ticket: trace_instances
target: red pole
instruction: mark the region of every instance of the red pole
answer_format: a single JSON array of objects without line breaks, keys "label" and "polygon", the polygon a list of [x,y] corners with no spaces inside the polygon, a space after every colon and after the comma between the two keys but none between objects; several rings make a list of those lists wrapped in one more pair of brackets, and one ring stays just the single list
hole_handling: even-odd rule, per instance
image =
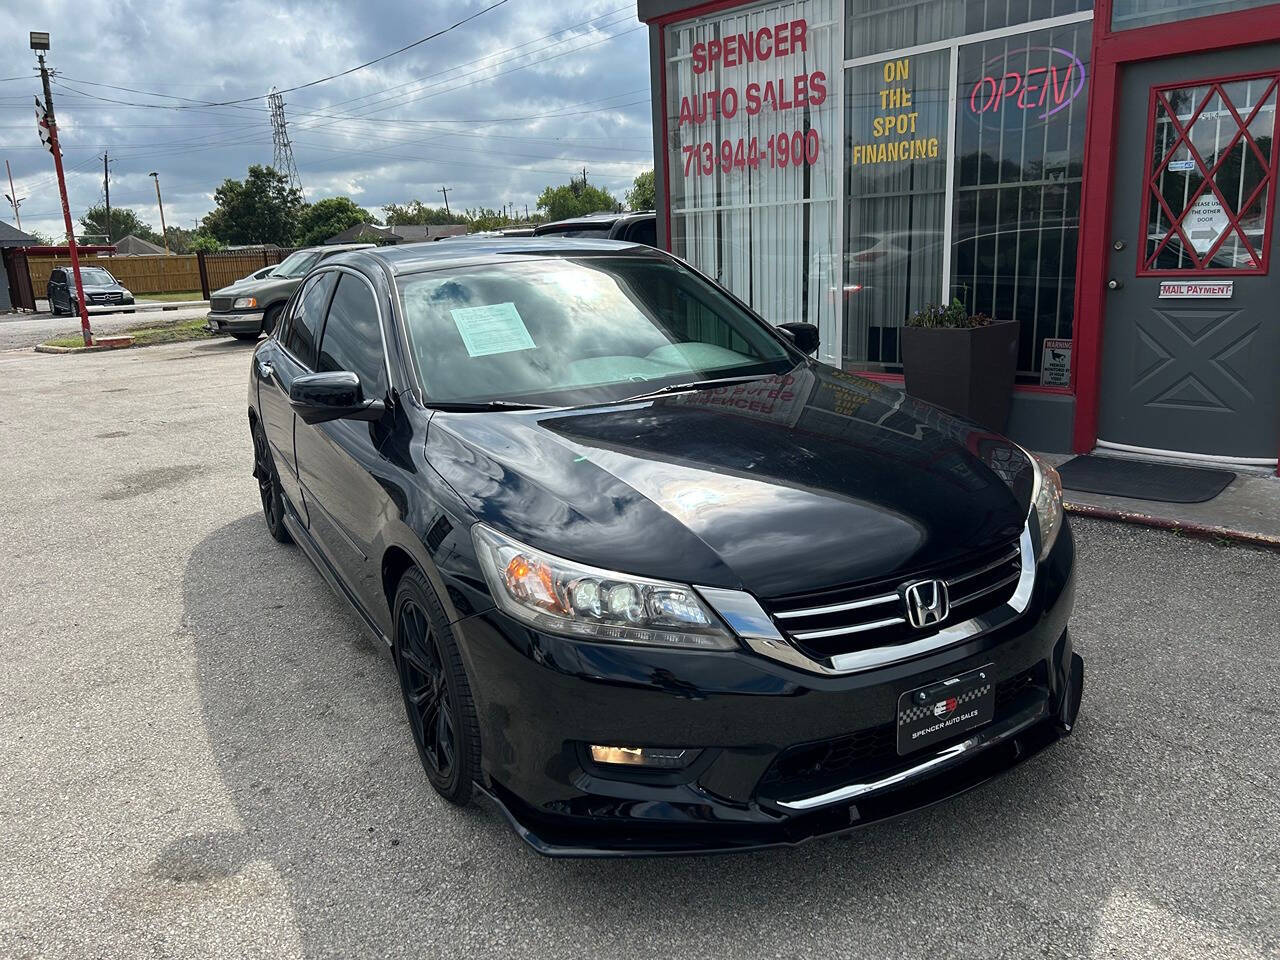
[{"label": "red pole", "polygon": [[53,109],[51,92],[43,53],[37,53],[45,97],[43,108],[45,121],[49,134],[49,146],[54,159],[68,244],[77,294],[84,346],[93,346],[93,339],[82,282],[78,255],[57,134],[56,120]]},{"label": "red pole", "polygon": [[58,180],[67,239],[75,282],[80,315],[83,339],[85,346],[93,346],[93,339],[81,277],[79,259],[70,211],[55,122],[50,118],[49,123],[50,141]]}]

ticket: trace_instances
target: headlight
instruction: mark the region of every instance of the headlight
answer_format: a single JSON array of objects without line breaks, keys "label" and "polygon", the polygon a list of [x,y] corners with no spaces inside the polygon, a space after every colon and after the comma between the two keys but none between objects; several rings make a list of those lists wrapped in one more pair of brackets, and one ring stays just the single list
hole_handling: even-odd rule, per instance
[{"label": "headlight", "polygon": [[244,297],[235,299],[233,305],[233,309],[250,309],[255,308],[259,305],[255,297]]},{"label": "headlight", "polygon": [[1062,525],[1062,488],[1059,474],[1053,466],[1034,454],[1024,451],[1031,461],[1033,468],[1033,485],[1031,503],[1038,520],[1040,535],[1040,546],[1038,560],[1043,560],[1052,548]]},{"label": "headlight", "polygon": [[638,577],[587,566],[552,556],[521,544],[479,523],[473,527],[473,538],[487,582],[499,606],[510,615],[536,628],[598,641],[717,650],[736,649],[736,640],[690,586]]}]

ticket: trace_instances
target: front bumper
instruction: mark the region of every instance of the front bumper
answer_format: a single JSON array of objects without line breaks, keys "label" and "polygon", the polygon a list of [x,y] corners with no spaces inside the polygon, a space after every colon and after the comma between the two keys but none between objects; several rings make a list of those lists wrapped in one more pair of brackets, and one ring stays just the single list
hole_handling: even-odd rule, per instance
[{"label": "front bumper", "polygon": [[214,333],[250,333],[262,330],[264,313],[263,309],[262,310],[244,311],[209,313],[206,327]]},{"label": "front bumper", "polygon": [[[712,653],[591,643],[537,633],[492,610],[457,621],[455,627],[473,686],[483,745],[483,790],[531,846],[550,856],[612,856],[734,851],[797,843],[895,817],[966,791],[1017,765],[1070,731],[1076,719],[1083,684],[1083,661],[1074,653],[1067,625],[1074,597],[1074,543],[1068,528],[1039,568],[1030,605],[1018,621],[914,660],[849,675],[821,676],[747,652]],[[893,729],[900,693],[987,666],[997,693],[993,722],[917,753],[898,757],[894,742],[885,745],[885,728]],[[601,766],[591,761],[584,745],[589,744],[702,748],[702,754],[684,771],[662,772]]]}]

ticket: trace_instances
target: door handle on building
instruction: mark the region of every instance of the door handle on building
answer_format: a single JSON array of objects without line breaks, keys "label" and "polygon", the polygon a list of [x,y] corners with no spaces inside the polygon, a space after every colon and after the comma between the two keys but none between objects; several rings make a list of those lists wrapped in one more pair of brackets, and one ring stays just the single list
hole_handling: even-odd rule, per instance
[{"label": "door handle on building", "polygon": [[1119,280],[1115,278],[1110,278],[1107,283],[1107,288],[1110,290],[1117,290],[1123,287],[1123,283]]}]

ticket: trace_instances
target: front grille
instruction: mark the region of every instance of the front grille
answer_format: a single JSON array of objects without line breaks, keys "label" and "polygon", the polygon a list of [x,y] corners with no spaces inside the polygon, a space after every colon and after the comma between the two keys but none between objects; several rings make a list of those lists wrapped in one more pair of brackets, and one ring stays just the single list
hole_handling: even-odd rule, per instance
[{"label": "front grille", "polygon": [[108,304],[113,303],[120,303],[123,299],[123,294],[118,292],[101,293],[89,294],[87,298],[90,303]]},{"label": "front grille", "polygon": [[212,297],[210,300],[210,310],[214,312],[227,312],[231,311],[234,303],[234,298],[230,297]]},{"label": "front grille", "polygon": [[[891,722],[841,737],[792,747],[779,754],[760,781],[759,788],[763,794],[772,797],[810,795],[863,778],[874,777],[918,761],[897,754],[895,722]],[[996,687],[993,722],[999,722],[1026,703],[1020,702],[1025,691],[1045,684],[1044,665],[1040,665],[999,682]],[[935,745],[939,749],[972,735],[972,730]]]},{"label": "front grille", "polygon": [[[920,570],[909,576],[834,588],[829,590],[765,600],[764,606],[791,641],[809,656],[823,659],[845,653],[920,639],[948,625],[989,611],[1009,601],[1021,572],[1020,545],[1016,540],[980,552],[959,561]],[[950,598],[949,617],[928,631],[915,629],[907,622],[901,591],[908,583],[926,578],[946,581]]]}]

